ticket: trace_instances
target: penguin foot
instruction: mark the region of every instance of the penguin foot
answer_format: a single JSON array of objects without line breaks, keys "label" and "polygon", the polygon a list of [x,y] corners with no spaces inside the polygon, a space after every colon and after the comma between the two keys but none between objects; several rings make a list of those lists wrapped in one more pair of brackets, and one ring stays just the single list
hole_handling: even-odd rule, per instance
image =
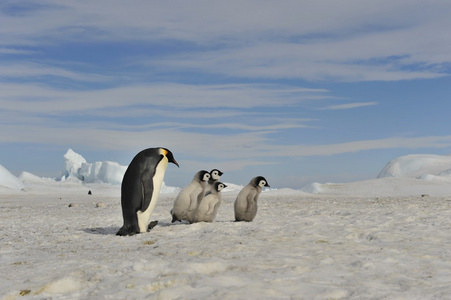
[{"label": "penguin foot", "polygon": [[119,230],[116,234],[116,235],[121,236],[131,236],[136,234],[137,233],[136,230],[133,230],[133,227],[126,227],[124,226],[119,229]]},{"label": "penguin foot", "polygon": [[149,223],[147,231],[149,231],[153,228],[158,224],[158,221],[156,220],[154,221],[152,221]]}]

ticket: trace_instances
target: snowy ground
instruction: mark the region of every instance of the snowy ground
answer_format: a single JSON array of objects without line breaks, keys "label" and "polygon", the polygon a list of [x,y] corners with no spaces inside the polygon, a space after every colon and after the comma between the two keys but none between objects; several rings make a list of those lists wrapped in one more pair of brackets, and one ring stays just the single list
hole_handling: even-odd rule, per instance
[{"label": "snowy ground", "polygon": [[0,299],[272,299],[450,299],[451,288],[451,187],[444,185],[419,186],[406,179],[403,186],[398,179],[378,179],[367,184],[333,185],[315,186],[323,191],[317,195],[289,189],[274,190],[262,193],[256,219],[251,223],[233,223],[233,204],[237,191],[224,192],[217,219],[215,223],[171,224],[169,211],[177,192],[162,194],[153,216],[159,223],[151,232],[130,237],[119,237],[114,234],[122,224],[119,186],[36,180],[33,184],[25,183],[25,190],[0,188],[0,222],[2,235],[0,245]]}]

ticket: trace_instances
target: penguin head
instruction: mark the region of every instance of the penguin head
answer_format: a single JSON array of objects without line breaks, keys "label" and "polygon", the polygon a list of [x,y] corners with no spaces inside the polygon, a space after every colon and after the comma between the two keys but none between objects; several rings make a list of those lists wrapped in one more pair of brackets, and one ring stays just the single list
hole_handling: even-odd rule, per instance
[{"label": "penguin head", "polygon": [[217,169],[214,169],[210,171],[210,173],[211,179],[215,180],[219,180],[220,178],[223,174],[223,172],[221,172],[221,171]]},{"label": "penguin head", "polygon": [[168,160],[168,162],[174,163],[178,168],[179,166],[179,165],[175,159],[171,151],[165,148],[160,148],[160,154],[166,156]]},{"label": "penguin head", "polygon": [[217,192],[219,192],[225,188],[226,187],[228,186],[221,182],[215,182],[214,187]]},{"label": "penguin head", "polygon": [[263,188],[264,187],[270,187],[266,179],[262,176],[256,176],[252,181],[253,184],[257,187]]},{"label": "penguin head", "polygon": [[208,181],[210,178],[211,177],[209,172],[204,170],[200,170],[202,171],[197,172],[195,176],[195,177],[199,182]]}]

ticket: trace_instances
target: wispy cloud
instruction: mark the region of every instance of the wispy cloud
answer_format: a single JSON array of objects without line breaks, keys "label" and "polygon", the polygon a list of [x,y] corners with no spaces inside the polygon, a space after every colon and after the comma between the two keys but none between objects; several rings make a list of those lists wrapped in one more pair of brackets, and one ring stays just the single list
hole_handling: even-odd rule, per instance
[{"label": "wispy cloud", "polygon": [[347,153],[354,153],[362,151],[401,148],[408,149],[431,148],[445,148],[451,146],[451,136],[427,136],[423,137],[391,137],[382,139],[366,140],[332,144],[316,145],[286,145],[282,146],[276,145],[266,145],[264,149],[261,153],[256,155],[257,158],[261,155],[271,155],[296,157],[309,156],[323,156]]},{"label": "wispy cloud", "polygon": [[335,105],[328,106],[323,108],[320,109],[322,110],[337,110],[352,109],[362,107],[378,105],[378,102],[357,102],[353,103],[350,103]]},{"label": "wispy cloud", "polygon": [[36,52],[27,50],[12,48],[0,48],[0,55],[28,55],[33,54]]},{"label": "wispy cloud", "polygon": [[178,109],[209,108],[237,108],[246,109],[254,107],[274,107],[282,105],[292,105],[309,99],[311,95],[321,95],[325,90],[303,89],[288,88],[284,90],[282,86],[268,85],[237,84],[217,85],[193,85],[170,83],[160,83],[137,86],[113,87],[115,88],[82,91],[78,90],[57,89],[35,84],[19,84],[0,84],[2,91],[2,96],[0,100],[3,109],[11,110],[53,113],[67,113],[79,111],[88,111],[92,109],[99,109],[119,107],[132,107],[136,105],[148,105],[158,107],[170,107]]},{"label": "wispy cloud", "polygon": [[84,72],[77,72],[69,70],[65,68],[51,66],[35,63],[13,63],[7,62],[5,63],[0,63],[0,78],[9,79],[31,79],[38,80],[44,77],[49,77],[64,78],[77,81],[98,82],[111,80],[111,78],[107,76],[98,74],[92,74]]}]

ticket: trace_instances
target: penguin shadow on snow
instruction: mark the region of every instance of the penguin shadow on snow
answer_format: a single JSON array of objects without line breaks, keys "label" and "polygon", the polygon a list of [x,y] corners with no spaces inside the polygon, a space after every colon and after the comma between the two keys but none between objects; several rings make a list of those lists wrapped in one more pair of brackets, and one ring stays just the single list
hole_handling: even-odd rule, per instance
[{"label": "penguin shadow on snow", "polygon": [[[117,231],[121,228],[118,226],[111,226],[109,227],[99,227],[85,228],[81,230],[85,232],[86,233],[100,235],[116,235]],[[153,221],[149,223],[149,228],[147,232],[147,233],[151,232],[152,229],[158,225],[158,227],[167,227],[181,225],[192,225],[187,221],[183,221],[175,223],[171,223],[169,220],[168,222],[162,221]],[[144,233],[139,233],[142,234],[146,234]]]},{"label": "penguin shadow on snow", "polygon": [[[84,232],[92,234],[111,235],[116,235],[117,231],[121,228],[117,226],[111,226],[109,227],[102,227],[88,228],[82,229]],[[161,223],[159,223],[159,221],[154,220],[156,221],[152,221],[149,223],[147,232],[151,231],[156,225],[161,225]]]},{"label": "penguin shadow on snow", "polygon": [[[151,232],[152,229],[157,226],[166,227],[186,225],[190,226],[197,224],[202,227],[203,226],[199,224],[204,224],[208,226],[207,224],[215,224],[215,223],[219,224],[223,223],[236,224],[245,224],[251,222],[241,222],[233,220],[216,220],[213,222],[200,222],[190,223],[184,220],[180,222],[172,223],[169,221],[154,221],[150,222],[149,227],[150,227],[147,233]],[[81,230],[87,233],[99,235],[115,235],[120,228],[119,226],[111,226],[109,227],[103,227],[85,228]]]},{"label": "penguin shadow on snow", "polygon": [[90,234],[110,235],[116,235],[117,231],[121,228],[118,226],[114,226],[110,227],[104,227],[86,228],[82,229],[82,231],[83,231]]}]

